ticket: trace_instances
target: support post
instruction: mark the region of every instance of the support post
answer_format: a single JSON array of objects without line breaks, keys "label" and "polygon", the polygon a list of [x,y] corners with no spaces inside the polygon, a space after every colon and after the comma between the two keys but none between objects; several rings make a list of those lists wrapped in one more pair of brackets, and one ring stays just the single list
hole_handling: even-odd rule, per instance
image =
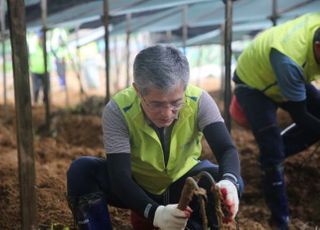
[{"label": "support post", "polygon": [[103,18],[105,31],[105,60],[106,84],[106,96],[105,100],[107,103],[110,99],[110,82],[109,67],[110,61],[109,57],[110,53],[109,52],[109,28],[108,30],[109,22],[109,7],[108,0],[104,0],[104,14]]},{"label": "support post", "polygon": [[231,62],[232,50],[231,46],[232,40],[232,8],[233,0],[226,0],[225,9],[225,28],[224,32],[225,36],[225,67],[225,76],[224,107],[224,117],[226,125],[229,131],[231,130],[231,117],[228,109],[231,102]]},{"label": "support post", "polygon": [[46,24],[47,16],[47,0],[41,0],[41,9],[42,29],[42,44],[43,48],[44,68],[45,72],[44,75],[44,92],[45,112],[45,125],[47,134],[49,134],[50,130],[51,121],[50,120],[50,81],[48,71],[47,49],[47,44],[46,46],[47,40],[47,28]]},{"label": "support post", "polygon": [[37,229],[37,216],[35,172],[35,168],[33,144],[32,117],[31,108],[31,101],[29,77],[28,52],[26,37],[25,12],[24,0],[8,0],[9,23],[11,39],[14,80],[15,104],[16,112],[17,134],[17,141],[19,174],[21,213],[21,229],[24,230]]}]

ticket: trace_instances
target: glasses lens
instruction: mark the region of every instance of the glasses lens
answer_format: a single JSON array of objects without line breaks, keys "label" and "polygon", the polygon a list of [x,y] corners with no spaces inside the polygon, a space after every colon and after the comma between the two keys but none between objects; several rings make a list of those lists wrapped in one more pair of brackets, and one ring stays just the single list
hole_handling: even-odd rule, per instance
[{"label": "glasses lens", "polygon": [[184,103],[184,102],[165,103],[155,102],[148,103],[145,98],[141,97],[143,98],[143,100],[150,110],[155,111],[161,111],[163,109],[168,109],[168,108],[174,111],[180,110],[183,107]]},{"label": "glasses lens", "polygon": [[178,110],[182,108],[184,104],[183,102],[178,102],[180,103],[173,104],[172,107],[173,110]]}]

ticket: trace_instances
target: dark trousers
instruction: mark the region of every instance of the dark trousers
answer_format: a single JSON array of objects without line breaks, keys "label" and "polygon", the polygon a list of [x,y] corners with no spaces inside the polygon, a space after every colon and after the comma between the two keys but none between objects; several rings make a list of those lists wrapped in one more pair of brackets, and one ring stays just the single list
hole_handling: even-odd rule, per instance
[{"label": "dark trousers", "polygon": [[[234,92],[240,105],[244,111],[259,148],[260,152],[260,161],[263,172],[263,176],[262,180],[266,201],[271,211],[273,220],[278,223],[280,229],[285,229],[288,221],[288,205],[284,178],[283,163],[286,157],[293,155],[305,149],[320,139],[315,133],[309,133],[297,126],[295,126],[282,134],[277,122],[277,109],[280,107],[285,109],[287,103],[279,104],[274,102],[260,91],[255,89],[250,88],[242,84],[237,84]],[[320,118],[320,92],[313,86],[307,83],[306,87],[307,97],[307,105],[309,112]]]},{"label": "dark trousers", "polygon": [[[43,94],[43,102],[46,102],[47,100],[47,96],[44,89],[45,87],[45,80],[46,74],[44,74],[32,73],[32,80],[33,98],[34,104],[36,104],[38,103],[40,91],[42,90]],[[48,94],[49,92],[50,86],[50,82],[48,77]],[[49,74],[48,75],[49,77]]]},{"label": "dark trousers", "polygon": [[[280,165],[286,157],[293,155],[305,149],[312,144],[316,142],[319,138],[317,134],[308,132],[298,126],[297,125],[285,132],[281,136],[281,130],[278,126],[277,121],[277,109],[280,107],[286,110],[286,103],[278,104],[274,102],[260,91],[245,86],[237,85],[234,93],[247,118],[260,150],[261,155],[260,160],[263,168],[272,165]],[[311,84],[306,84],[307,104],[308,111],[316,117],[320,118],[320,92]]]},{"label": "dark trousers", "polygon": [[[123,208],[127,208],[126,204],[124,204],[118,199],[117,195],[110,186],[109,177],[107,170],[107,160],[102,158],[92,157],[81,157],[74,161],[71,165],[67,173],[67,191],[69,196],[74,196],[78,197],[93,193],[100,192],[102,191],[104,193],[108,203],[117,207]],[[145,191],[150,197],[160,204],[165,205],[171,203],[178,203],[180,196],[184,183],[185,179],[189,176],[193,176],[197,174],[201,171],[206,171],[210,173],[215,179],[218,179],[218,166],[206,160],[201,162],[190,170],[187,174],[172,184],[165,193],[166,194],[158,195],[152,194]]]},{"label": "dark trousers", "polygon": [[[105,159],[94,157],[80,157],[72,163],[67,173],[67,190],[68,196],[75,197],[85,196],[85,195],[99,192],[103,192],[106,199],[107,203],[113,206],[121,208],[129,208],[126,204],[122,203],[117,194],[110,186],[109,177],[107,170],[107,160]],[[219,180],[218,166],[206,160],[200,162],[185,175],[172,184],[170,186],[164,194],[160,195],[151,194],[146,191],[147,195],[161,205],[171,204],[179,202],[180,196],[185,180],[189,176],[195,176],[201,171],[206,171],[210,173],[215,180]],[[193,216],[201,221],[199,216],[197,204],[194,204],[194,207],[190,207],[194,209]],[[201,182],[201,187],[209,187],[209,183],[204,178]],[[241,183],[241,187],[243,187],[242,180]]]}]

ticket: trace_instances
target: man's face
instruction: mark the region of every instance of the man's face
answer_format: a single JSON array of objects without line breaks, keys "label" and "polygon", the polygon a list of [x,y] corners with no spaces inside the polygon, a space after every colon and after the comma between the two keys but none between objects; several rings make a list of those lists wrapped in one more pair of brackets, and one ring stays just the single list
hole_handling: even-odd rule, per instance
[{"label": "man's face", "polygon": [[164,91],[154,88],[148,90],[148,94],[143,96],[142,97],[140,93],[141,100],[141,104],[144,111],[147,116],[158,128],[170,126],[177,117],[179,111],[184,104],[184,89],[182,84],[180,84],[174,87],[169,91]]}]

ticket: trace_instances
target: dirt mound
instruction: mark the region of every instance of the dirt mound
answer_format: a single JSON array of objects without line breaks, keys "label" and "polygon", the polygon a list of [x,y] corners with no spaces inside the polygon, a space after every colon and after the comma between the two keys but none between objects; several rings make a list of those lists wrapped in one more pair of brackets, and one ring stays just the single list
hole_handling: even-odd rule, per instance
[{"label": "dirt mound", "polygon": [[75,114],[88,115],[95,115],[100,116],[102,115],[102,111],[104,107],[105,103],[105,99],[104,97],[96,96],[89,96],[91,97],[87,97],[84,102],[80,103],[70,110]]}]

